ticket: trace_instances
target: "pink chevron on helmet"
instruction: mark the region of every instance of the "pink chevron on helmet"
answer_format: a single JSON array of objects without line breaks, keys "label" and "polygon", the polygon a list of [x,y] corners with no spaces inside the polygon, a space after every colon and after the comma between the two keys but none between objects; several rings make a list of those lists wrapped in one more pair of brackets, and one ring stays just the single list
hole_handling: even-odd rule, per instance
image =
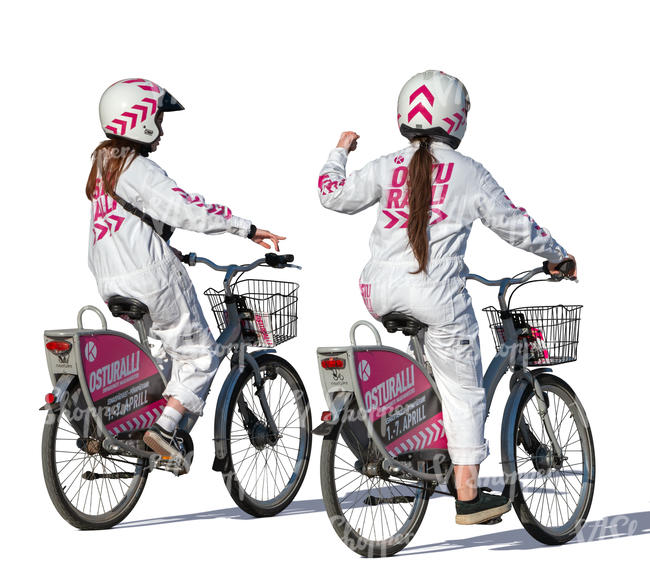
[{"label": "pink chevron on helmet", "polygon": [[400,93],[398,100],[398,124],[401,134],[410,139],[420,136],[429,136],[446,143],[455,149],[460,143],[466,130],[467,114],[470,108],[469,97],[464,85],[456,78],[437,70],[429,70],[417,74],[407,81]]}]

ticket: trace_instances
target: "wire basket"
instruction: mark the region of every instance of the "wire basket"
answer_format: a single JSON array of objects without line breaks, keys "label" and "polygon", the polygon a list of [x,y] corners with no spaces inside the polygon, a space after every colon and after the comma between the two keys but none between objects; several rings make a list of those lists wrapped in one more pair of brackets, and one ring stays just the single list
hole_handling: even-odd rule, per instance
[{"label": "wire basket", "polygon": [[[248,344],[260,347],[274,347],[295,337],[297,333],[297,292],[299,285],[293,282],[253,279],[246,279],[235,283],[231,288],[235,297],[244,337]],[[223,332],[228,322],[228,312],[223,290],[219,291],[210,288],[204,293],[208,298],[219,329]]]},{"label": "wire basket", "polygon": [[[509,310],[513,317],[515,328],[525,330],[518,339],[522,342],[521,351],[529,365],[555,365],[575,361],[577,357],[577,351],[582,305],[557,305],[553,306],[536,306],[516,308]],[[501,349],[505,339],[501,311],[492,306],[482,309],[487,314],[497,352]]]}]

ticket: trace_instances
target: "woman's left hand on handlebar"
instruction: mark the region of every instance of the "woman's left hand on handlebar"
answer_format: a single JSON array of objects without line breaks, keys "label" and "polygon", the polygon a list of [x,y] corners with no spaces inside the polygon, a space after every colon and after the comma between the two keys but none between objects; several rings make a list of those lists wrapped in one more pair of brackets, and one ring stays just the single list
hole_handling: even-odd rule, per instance
[{"label": "woman's left hand on handlebar", "polygon": [[286,240],[286,237],[277,235],[269,231],[262,229],[257,229],[252,241],[262,246],[267,249],[271,249],[271,245],[264,240],[270,240],[273,244],[276,251],[280,251],[279,246],[279,240]]},{"label": "woman's left hand on handlebar", "polygon": [[556,263],[548,262],[548,270],[552,276],[562,276],[561,272],[556,269],[559,265],[567,261],[573,261],[575,265],[571,271],[566,276],[572,279],[577,278],[577,264],[573,255],[568,254],[567,257],[560,262]]}]

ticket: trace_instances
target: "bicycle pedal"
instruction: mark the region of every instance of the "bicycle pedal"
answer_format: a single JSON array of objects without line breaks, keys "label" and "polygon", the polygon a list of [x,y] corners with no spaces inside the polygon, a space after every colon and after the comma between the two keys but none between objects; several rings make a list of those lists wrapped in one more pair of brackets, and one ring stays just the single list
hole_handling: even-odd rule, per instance
[{"label": "bicycle pedal", "polygon": [[499,516],[489,520],[477,524],[486,525],[494,525],[502,522],[502,520],[501,516]]},{"label": "bicycle pedal", "polygon": [[381,497],[372,496],[368,496],[363,501],[365,505],[371,506],[375,506],[385,504],[394,504],[407,503],[414,502],[414,496],[394,496],[385,498]]}]

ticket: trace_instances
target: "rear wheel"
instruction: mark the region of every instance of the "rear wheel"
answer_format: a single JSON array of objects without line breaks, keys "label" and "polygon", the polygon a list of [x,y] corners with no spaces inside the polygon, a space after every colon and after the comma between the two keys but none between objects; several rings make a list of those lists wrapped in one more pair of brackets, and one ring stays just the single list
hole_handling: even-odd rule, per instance
[{"label": "rear wheel", "polygon": [[323,441],[321,456],[321,483],[324,502],[331,524],[343,542],[356,553],[365,557],[382,557],[394,555],[409,543],[417,531],[424,517],[428,503],[429,492],[425,482],[412,479],[391,477],[380,467],[383,458],[375,446],[370,442],[360,421],[350,424],[346,422],[346,413],[341,417],[345,425],[340,423]]},{"label": "rear wheel", "polygon": [[237,380],[234,393],[228,407],[227,435],[228,457],[222,474],[229,492],[235,502],[246,512],[257,517],[273,516],[288,506],[295,497],[305,477],[311,452],[311,415],[304,386],[296,370],[284,358],[269,354],[256,357],[264,385],[264,392],[279,435],[275,437],[268,426],[256,389],[254,373],[248,364]]},{"label": "rear wheel", "polygon": [[101,446],[101,442],[95,433],[93,422],[88,428],[88,435],[81,436],[76,432],[80,426],[78,422],[72,423],[73,415],[67,409],[54,412],[48,412],[42,438],[42,463],[45,482],[50,497],[59,514],[73,526],[85,530],[110,528],[123,520],[132,510],[140,497],[147,480],[146,460],[107,453]]},{"label": "rear wheel", "polygon": [[550,438],[538,413],[538,400],[532,385],[527,387],[506,426],[508,430],[504,431],[503,450],[504,467],[515,510],[524,528],[537,540],[546,544],[563,544],[574,538],[586,520],[592,502],[595,480],[595,455],[592,434],[586,414],[576,395],[566,382],[549,373],[536,376],[541,386],[552,429],[562,451],[558,455],[554,452]]}]

